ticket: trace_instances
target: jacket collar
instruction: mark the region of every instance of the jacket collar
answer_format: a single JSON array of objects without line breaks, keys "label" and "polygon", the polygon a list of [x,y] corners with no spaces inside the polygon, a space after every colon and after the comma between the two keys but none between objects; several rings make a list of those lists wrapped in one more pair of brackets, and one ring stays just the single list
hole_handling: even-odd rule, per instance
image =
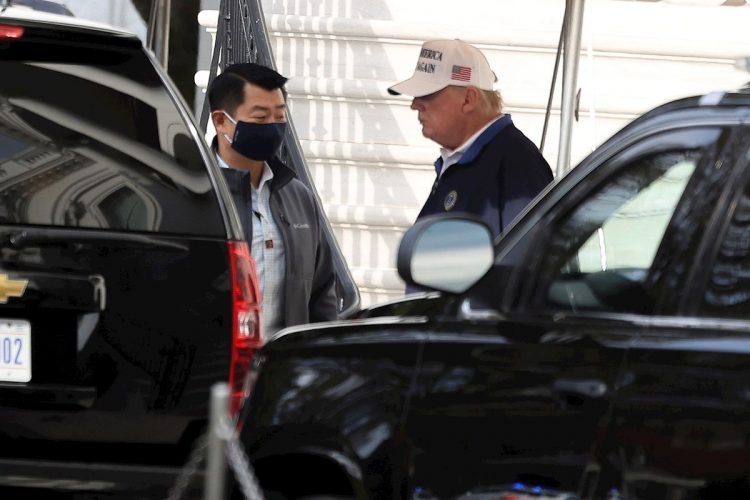
[{"label": "jacket collar", "polygon": [[[274,157],[267,162],[274,175],[270,182],[270,186],[273,191],[282,187],[292,180],[297,177],[296,173],[282,162],[278,157]],[[246,184],[249,185],[249,172],[243,170],[230,168],[221,168],[226,178],[236,182],[231,182],[229,187],[231,191],[235,193],[239,192],[241,186]],[[218,156],[218,142],[217,137],[214,137],[211,146],[212,152]]]},{"label": "jacket collar", "polygon": [[[470,163],[475,160],[484,147],[488,143],[507,126],[512,124],[511,114],[505,114],[493,123],[480,135],[473,142],[462,156],[457,165]],[[442,169],[443,162],[443,158],[439,157],[434,164],[438,175]]]}]

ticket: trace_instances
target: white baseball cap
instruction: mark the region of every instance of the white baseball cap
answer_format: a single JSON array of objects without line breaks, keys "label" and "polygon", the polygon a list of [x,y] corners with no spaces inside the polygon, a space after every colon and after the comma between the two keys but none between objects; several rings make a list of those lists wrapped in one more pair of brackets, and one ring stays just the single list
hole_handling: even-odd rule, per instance
[{"label": "white baseball cap", "polygon": [[389,87],[388,92],[393,95],[398,95],[402,94],[414,97],[422,97],[438,91],[450,85],[463,86],[474,86],[483,90],[494,90],[494,84],[497,79],[483,53],[475,47],[459,39],[452,40],[437,40],[425,42],[422,46],[413,77]]}]

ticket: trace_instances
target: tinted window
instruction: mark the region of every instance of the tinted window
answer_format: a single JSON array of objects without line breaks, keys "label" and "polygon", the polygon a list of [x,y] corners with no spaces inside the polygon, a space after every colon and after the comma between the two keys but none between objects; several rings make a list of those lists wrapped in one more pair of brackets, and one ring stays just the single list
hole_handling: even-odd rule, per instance
[{"label": "tinted window", "polygon": [[[0,48],[0,160],[0,223],[27,224],[222,236],[224,228],[218,204],[198,149],[176,107],[147,58],[139,48],[121,47],[108,50],[85,44],[78,38],[75,45],[41,43],[31,30],[22,40]],[[66,53],[75,59],[66,60]]]},{"label": "tinted window", "polygon": [[695,167],[695,152],[676,152],[663,154],[640,162],[641,168],[634,168],[628,176],[618,179],[574,213],[575,223],[584,226],[596,225],[596,229],[568,263],[567,267],[583,273],[592,273],[614,269],[649,269],[673,212]]},{"label": "tinted window", "polygon": [[712,267],[708,284],[704,295],[701,313],[705,315],[747,319],[750,312],[750,186],[746,186],[734,209],[734,213],[722,239],[715,262]]},{"label": "tinted window", "polygon": [[[542,260],[540,287],[536,292],[537,300],[543,307],[571,311],[611,311],[649,313],[657,302],[652,289],[655,263],[669,231],[675,231],[670,224],[685,193],[706,149],[693,147],[678,147],[668,140],[663,142],[661,151],[653,152],[646,150],[627,161],[614,174],[587,193],[579,203],[562,217],[551,232],[547,249]],[[719,131],[711,131],[702,138],[716,140]]]}]

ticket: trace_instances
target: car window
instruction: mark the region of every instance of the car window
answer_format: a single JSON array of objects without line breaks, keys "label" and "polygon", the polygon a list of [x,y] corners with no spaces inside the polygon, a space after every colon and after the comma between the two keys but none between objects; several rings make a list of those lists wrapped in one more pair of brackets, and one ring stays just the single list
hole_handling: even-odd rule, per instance
[{"label": "car window", "polygon": [[711,268],[709,280],[704,293],[701,307],[699,313],[703,316],[723,317],[741,319],[746,319],[750,313],[750,185],[746,185],[739,199],[735,205],[731,219],[724,233],[714,262]]},{"label": "car window", "polygon": [[225,234],[221,211],[199,149],[176,104],[143,51],[140,47],[112,47],[67,43],[43,44],[32,35],[0,48],[0,166],[0,223],[217,236]]},{"label": "car window", "polygon": [[614,210],[584,243],[567,264],[567,268],[586,274],[615,269],[649,269],[673,212],[695,167],[695,153],[687,152],[665,153],[659,157],[643,161],[643,167],[651,168],[647,163],[661,163],[664,170],[657,178],[649,182],[646,171],[632,172],[640,179],[630,178],[624,181],[630,186],[623,186],[622,179],[616,185],[612,185],[592,203],[581,209],[590,216],[592,211],[598,211],[601,215],[609,209],[604,198],[625,198],[625,202]]},{"label": "car window", "polygon": [[674,215],[705,152],[705,147],[678,147],[666,141],[671,146],[656,152],[645,151],[623,164],[615,173],[584,195],[583,199],[561,217],[550,234],[542,262],[536,297],[537,305],[543,308],[570,311],[607,311],[647,313],[653,310],[656,301],[649,287],[649,277]]}]

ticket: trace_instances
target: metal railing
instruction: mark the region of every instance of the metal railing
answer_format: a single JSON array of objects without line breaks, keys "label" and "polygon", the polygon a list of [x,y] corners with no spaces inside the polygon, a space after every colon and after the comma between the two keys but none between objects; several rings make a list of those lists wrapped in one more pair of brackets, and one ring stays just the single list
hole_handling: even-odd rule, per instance
[{"label": "metal railing", "polygon": [[[208,79],[208,86],[221,70],[232,64],[246,62],[254,62],[276,69],[276,64],[268,37],[264,16],[260,0],[220,0],[217,29]],[[344,317],[357,310],[360,303],[359,292],[333,232],[327,217],[322,223],[325,236],[332,250],[336,276],[336,290],[339,301],[339,315]],[[291,115],[287,113],[287,130],[279,156],[282,161],[293,170],[305,184],[313,188],[314,184],[307,165]],[[200,119],[200,126],[206,131],[210,113],[207,97],[203,104]],[[312,189],[321,214],[325,213],[321,199],[316,189]]]},{"label": "metal railing", "polygon": [[248,458],[238,437],[234,420],[229,416],[229,389],[227,383],[217,383],[212,386],[210,397],[210,411],[207,431],[195,443],[189,459],[183,467],[168,494],[167,500],[183,500],[189,492],[190,485],[200,474],[200,465],[205,462],[205,471],[202,500],[223,500],[229,491],[226,482],[226,468],[228,464],[232,472],[236,488],[246,500],[264,500],[264,495]]}]

